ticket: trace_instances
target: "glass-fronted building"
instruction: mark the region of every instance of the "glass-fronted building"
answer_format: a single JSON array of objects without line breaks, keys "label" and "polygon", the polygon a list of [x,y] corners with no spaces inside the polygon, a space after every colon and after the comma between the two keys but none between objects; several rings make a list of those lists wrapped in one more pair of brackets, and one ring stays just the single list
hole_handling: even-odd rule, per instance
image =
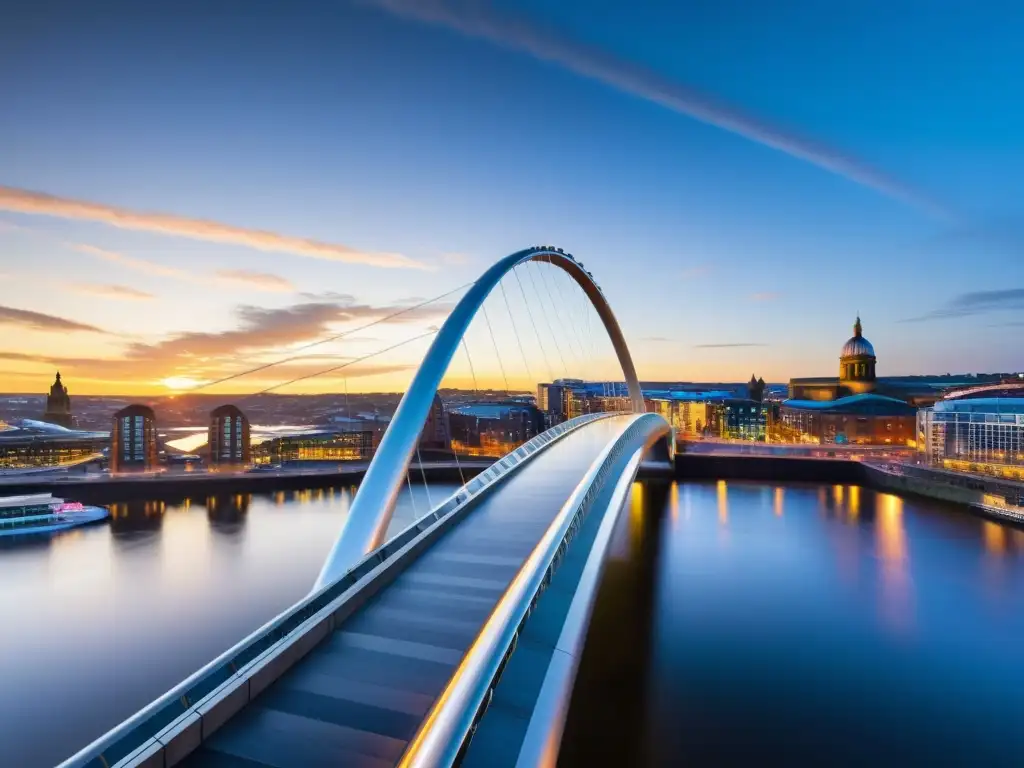
[{"label": "glass-fronted building", "polygon": [[110,453],[110,468],[112,472],[141,471],[150,471],[156,468],[158,459],[157,452],[157,438],[155,414],[151,408],[143,405],[136,404],[128,406],[114,414],[112,421]]},{"label": "glass-fronted building", "polygon": [[31,420],[25,420],[16,425],[0,424],[0,470],[16,470],[71,466],[100,458],[108,443],[108,433],[73,430],[49,423]]},{"label": "glass-fronted building", "polygon": [[932,408],[920,410],[917,417],[918,445],[928,463],[951,470],[980,473],[1016,480],[1024,480],[1024,398],[979,398],[938,401]]},{"label": "glass-fronted building", "polygon": [[248,465],[251,460],[251,441],[249,420],[242,411],[233,405],[224,405],[213,410],[210,415],[208,434],[209,466],[214,467],[234,467]]}]

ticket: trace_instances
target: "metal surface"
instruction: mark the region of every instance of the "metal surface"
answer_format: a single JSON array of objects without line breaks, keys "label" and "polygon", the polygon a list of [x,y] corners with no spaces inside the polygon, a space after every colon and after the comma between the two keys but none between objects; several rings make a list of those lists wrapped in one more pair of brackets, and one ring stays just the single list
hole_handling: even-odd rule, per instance
[{"label": "metal surface", "polygon": [[443,324],[395,412],[353,501],[349,515],[317,579],[314,590],[320,589],[341,577],[355,563],[382,543],[435,394],[465,333],[486,299],[504,276],[519,264],[538,260],[562,269],[579,284],[601,319],[611,340],[625,377],[634,411],[643,412],[644,406],[639,381],[623,335],[615,317],[601,290],[586,270],[570,255],[552,248],[536,247],[517,252],[498,261],[479,278],[461,299]]},{"label": "metal surface", "polygon": [[130,718],[114,728],[61,764],[61,768],[76,768],[113,765],[129,755],[145,752],[157,742],[160,733],[175,724],[193,717],[211,695],[231,682],[244,680],[247,668],[274,651],[285,639],[293,638],[311,618],[326,610],[338,610],[358,581],[378,568],[387,566],[391,559],[404,548],[430,532],[430,526],[455,517],[524,465],[563,438],[596,421],[611,418],[612,414],[588,414],[563,423],[535,437],[460,488],[433,511],[415,521],[389,541],[387,546],[366,556],[342,579],[312,593],[267,623]]},{"label": "metal surface", "polygon": [[[510,583],[461,661],[447,686],[435,702],[398,764],[406,768],[435,768],[455,765],[487,705],[503,666],[514,649],[519,631],[537,597],[546,585],[587,512],[624,452],[640,453],[669,432],[670,428],[663,418],[654,414],[637,414],[620,434],[603,448]],[[639,460],[631,466],[635,472]]]}]

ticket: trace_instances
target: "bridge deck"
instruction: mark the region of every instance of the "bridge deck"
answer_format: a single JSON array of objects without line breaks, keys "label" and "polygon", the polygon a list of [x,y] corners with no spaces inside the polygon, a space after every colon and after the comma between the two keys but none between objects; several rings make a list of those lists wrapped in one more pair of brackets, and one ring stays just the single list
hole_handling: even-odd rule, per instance
[{"label": "bridge deck", "polygon": [[189,757],[184,765],[241,768],[337,765],[394,766],[498,600],[599,452],[629,423],[626,417],[603,419],[563,438],[545,451],[541,460],[530,462],[479,503],[466,519],[446,534],[384,590]]}]

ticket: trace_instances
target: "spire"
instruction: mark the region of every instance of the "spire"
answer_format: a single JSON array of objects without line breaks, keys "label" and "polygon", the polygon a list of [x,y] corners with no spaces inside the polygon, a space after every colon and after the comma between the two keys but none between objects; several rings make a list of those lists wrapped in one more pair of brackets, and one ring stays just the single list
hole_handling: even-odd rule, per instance
[{"label": "spire", "polygon": [[858,313],[854,327],[854,336],[858,338],[862,336],[862,326],[860,317]]}]

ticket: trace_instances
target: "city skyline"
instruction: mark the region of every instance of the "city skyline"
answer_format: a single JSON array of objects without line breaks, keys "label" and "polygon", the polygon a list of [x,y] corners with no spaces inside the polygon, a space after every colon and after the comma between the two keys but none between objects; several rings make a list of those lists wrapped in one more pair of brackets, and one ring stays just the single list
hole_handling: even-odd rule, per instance
[{"label": "city skyline", "polygon": [[[1012,329],[1024,322],[1024,230],[1010,200],[1020,196],[1024,159],[1015,148],[1024,112],[1009,106],[1024,79],[1024,57],[1005,55],[1024,17],[1009,6],[1000,20],[969,9],[931,15],[920,2],[893,10],[877,2],[829,10],[801,2],[787,9],[688,10],[607,2],[593,15],[584,5],[378,1],[277,12],[260,5],[243,17],[198,5],[161,9],[112,6],[89,14],[69,4],[52,25],[41,9],[21,8],[0,33],[0,45],[19,65],[0,72],[12,119],[0,126],[4,173],[0,177],[0,392],[43,392],[59,367],[75,394],[163,395],[287,356],[296,348],[388,316],[471,281],[497,258],[535,242],[551,242],[577,255],[602,285],[627,337],[642,380],[745,381],[752,371],[770,381],[836,373],[838,351],[859,311],[879,353],[879,375],[1011,371],[1021,367]],[[411,339],[415,341],[328,378],[295,383],[281,392],[401,391],[457,294],[322,348],[313,356],[209,391],[226,395],[260,390]],[[502,367],[484,334],[470,343],[478,387],[528,389],[547,377],[541,346],[526,344],[529,370]],[[619,378],[606,348],[573,376]],[[468,365],[458,358],[445,385],[474,388]],[[497,328],[498,341],[516,363],[518,342],[509,328]],[[742,44],[742,64],[728,52]],[[998,108],[1000,121],[979,118]]]}]

